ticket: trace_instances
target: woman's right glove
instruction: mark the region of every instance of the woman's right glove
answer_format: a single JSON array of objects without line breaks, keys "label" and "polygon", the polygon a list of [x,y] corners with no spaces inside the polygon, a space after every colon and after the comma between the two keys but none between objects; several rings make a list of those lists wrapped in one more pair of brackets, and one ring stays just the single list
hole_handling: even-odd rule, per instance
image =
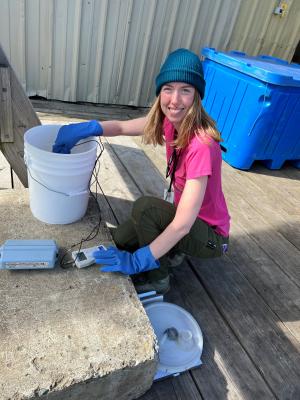
[{"label": "woman's right glove", "polygon": [[70,154],[71,149],[74,147],[77,142],[88,137],[95,136],[103,136],[103,129],[100,123],[95,120],[91,120],[91,121],[79,123],[75,123],[67,125],[63,125],[59,130],[54,144],[52,150],[55,154],[56,153]]}]

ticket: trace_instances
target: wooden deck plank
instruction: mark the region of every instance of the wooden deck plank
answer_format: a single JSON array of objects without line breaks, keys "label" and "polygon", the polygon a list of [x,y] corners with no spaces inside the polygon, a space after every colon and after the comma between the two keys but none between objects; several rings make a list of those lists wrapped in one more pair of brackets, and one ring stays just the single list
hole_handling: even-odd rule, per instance
[{"label": "wooden deck plank", "polygon": [[300,271],[299,267],[300,251],[288,240],[280,233],[269,224],[267,220],[263,217],[241,196],[235,193],[234,197],[230,196],[227,196],[227,202],[230,209],[234,210],[232,217],[238,220],[243,226],[245,230],[256,242],[259,247],[285,272],[296,285],[299,285],[300,279]]},{"label": "wooden deck plank", "polygon": [[127,170],[131,178],[142,191],[144,195],[163,196],[163,192],[168,182],[162,177],[161,173],[157,170],[155,165],[150,158],[147,157],[142,149],[129,137],[115,138],[111,137],[112,138],[107,138],[107,142],[110,143],[112,148],[116,155],[122,162]]},{"label": "wooden deck plank", "polygon": [[[248,174],[238,172],[224,162],[223,175],[224,186],[232,200],[236,203],[236,195],[242,196],[244,200],[251,205],[266,222],[266,226],[270,225],[284,236],[289,241],[300,250],[300,202],[298,208],[289,200],[297,201],[297,194],[295,193],[298,187],[300,188],[300,181],[294,181],[294,196],[287,199],[281,193],[282,201],[278,200],[278,195],[274,197],[272,192],[266,191],[258,176],[254,177],[254,173]],[[275,183],[284,189],[285,185],[281,183],[287,180],[282,177]],[[299,192],[299,200],[300,198],[300,190]],[[300,172],[299,177],[300,180]]]},{"label": "wooden deck plank", "polygon": [[147,109],[137,107],[125,106],[116,106],[87,103],[71,103],[60,101],[48,101],[35,99],[31,99],[31,102],[36,112],[40,114],[41,119],[47,119],[55,114],[58,119],[62,117],[66,118],[87,119],[85,120],[96,119],[101,121],[114,119],[125,120],[132,118],[137,118],[146,112]]},{"label": "wooden deck plank", "polygon": [[139,397],[139,400],[163,400],[168,399],[173,400],[177,400],[181,397],[178,397],[170,380],[163,380],[165,381],[156,382],[152,385],[151,389],[144,394],[143,396]]},{"label": "wooden deck plank", "polygon": [[137,136],[139,137],[132,137],[132,139],[138,146],[147,156],[152,162],[155,166],[156,168],[161,174],[163,178],[165,177],[166,167],[166,153],[165,146],[159,146],[161,145],[153,146],[144,144],[141,137]]},{"label": "wooden deck plank", "polygon": [[300,311],[300,294],[299,287],[292,282],[273,260],[268,257],[266,253],[262,250],[245,230],[241,224],[236,222],[232,228],[232,233],[230,241],[230,249],[228,256],[234,263],[238,269],[248,280],[272,310],[300,343],[300,323],[299,319]]},{"label": "wooden deck plank", "polygon": [[200,280],[214,301],[218,309],[225,318],[261,374],[279,399],[295,399],[300,397],[300,348],[299,343],[295,338],[276,317],[276,316],[261,298],[247,280],[237,269],[228,256],[221,259],[210,260],[194,263],[195,270]]},{"label": "wooden deck plank", "polygon": [[187,372],[179,376],[175,377],[171,377],[167,379],[161,381],[155,382],[149,391],[138,399],[141,400],[174,400],[202,400],[203,398],[197,389],[190,374]]},{"label": "wooden deck plank", "polygon": [[[299,183],[300,177],[300,170],[292,167],[281,170],[269,170],[258,165],[257,164],[254,168],[248,171],[237,170],[227,166],[231,169],[234,170],[237,177],[242,177],[245,183],[251,180],[262,193],[267,193],[269,197],[274,199],[278,204],[283,206],[282,209],[289,213],[293,213],[294,210],[299,210],[300,204],[300,187]],[[294,180],[287,176],[287,170],[294,174]],[[256,193],[255,191],[252,195]]]},{"label": "wooden deck plank", "polygon": [[203,399],[203,398],[199,392],[192,377],[190,373],[186,372],[179,376],[172,379],[171,380],[173,386],[176,393],[179,394],[178,399],[183,400],[194,400]]},{"label": "wooden deck plank", "polygon": [[166,295],[166,299],[183,307],[192,314],[199,324],[202,329],[204,337],[204,349],[202,358],[203,364],[201,368],[192,370],[191,372],[204,399],[245,399],[256,398],[273,399],[274,397],[270,389],[262,377],[254,367],[250,358],[239,342],[236,338],[234,333],[227,324],[218,311],[202,285],[196,278],[193,272],[187,263],[185,265],[172,269],[173,278],[172,283],[173,290]]},{"label": "wooden deck plank", "polygon": [[115,213],[118,217],[118,223],[123,222],[126,217],[125,209],[128,217],[130,211],[132,202],[142,194],[130,177],[115,153],[110,147],[108,143],[105,143],[105,151],[102,156],[100,162],[101,162],[100,173],[100,184],[104,193],[109,200],[109,202]]},{"label": "wooden deck plank", "polygon": [[[249,181],[243,175],[238,179],[231,179],[236,170],[227,171],[231,168],[227,165],[225,176],[225,186],[228,194],[227,198],[230,208],[234,209],[231,233],[231,243],[229,256],[236,264],[239,270],[245,275],[271,308],[300,342],[300,324],[299,317],[300,313],[299,306],[300,302],[299,281],[299,266],[300,252],[295,246],[295,241],[291,244],[286,235],[277,228],[278,225],[272,222],[272,210],[269,215],[267,209],[262,206],[265,216],[263,216],[262,210],[257,211],[261,204],[270,206],[270,211],[276,203],[272,197],[266,202],[264,198],[265,193],[257,195]],[[278,223],[279,208],[274,218]],[[293,238],[297,236],[297,230],[292,232]],[[253,190],[254,195],[249,196],[249,189]],[[292,275],[293,281],[286,277]]]}]

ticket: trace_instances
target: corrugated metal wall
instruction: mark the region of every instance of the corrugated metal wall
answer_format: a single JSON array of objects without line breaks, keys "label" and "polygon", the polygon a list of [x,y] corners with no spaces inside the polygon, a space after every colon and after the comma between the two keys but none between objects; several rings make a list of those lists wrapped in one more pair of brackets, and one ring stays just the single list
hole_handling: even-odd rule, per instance
[{"label": "corrugated metal wall", "polygon": [[252,55],[263,54],[268,54],[291,61],[296,48],[300,39],[300,0],[286,0],[287,8],[287,13],[286,17],[281,17],[273,13],[274,9],[281,2],[277,0],[243,0],[240,9],[229,43],[230,49],[235,49],[244,51]]},{"label": "corrugated metal wall", "polygon": [[39,95],[51,99],[146,106],[150,104],[154,97],[154,79],[164,58],[170,51],[179,47],[187,47],[199,54],[201,48],[205,46],[215,47],[220,50],[239,49],[254,55],[260,53],[270,54],[290,60],[300,37],[300,0],[288,0],[288,17],[282,18],[272,14],[278,0],[78,0],[0,0],[0,41],[28,95]]}]

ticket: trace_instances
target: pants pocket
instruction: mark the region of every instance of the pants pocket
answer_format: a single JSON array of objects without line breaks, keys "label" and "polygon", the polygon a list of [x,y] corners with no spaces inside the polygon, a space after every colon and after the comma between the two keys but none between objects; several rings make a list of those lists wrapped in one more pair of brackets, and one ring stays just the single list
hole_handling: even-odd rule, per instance
[{"label": "pants pocket", "polygon": [[222,256],[224,254],[223,243],[223,238],[215,233],[209,226],[208,231],[208,239],[206,242],[202,243],[202,245],[200,249],[200,253],[199,257],[202,258],[214,258]]},{"label": "pants pocket", "polygon": [[207,243],[203,245],[203,246],[200,250],[198,258],[213,258],[220,257],[223,253],[220,245],[214,243],[216,247],[211,247],[211,243]]}]

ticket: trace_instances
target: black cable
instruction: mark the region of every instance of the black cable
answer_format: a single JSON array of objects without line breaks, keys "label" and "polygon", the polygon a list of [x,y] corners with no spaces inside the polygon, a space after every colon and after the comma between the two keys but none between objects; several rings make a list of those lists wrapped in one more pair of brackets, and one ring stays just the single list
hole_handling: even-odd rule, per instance
[{"label": "black cable", "polygon": [[[99,160],[104,150],[104,146],[100,138],[99,140],[89,140],[82,143],[77,144],[76,146],[84,144],[90,142],[96,142],[100,149],[100,151],[96,159],[91,175],[89,182],[89,193],[91,197],[95,200],[96,206],[98,210],[99,216],[98,222],[91,231],[86,237],[81,239],[81,241],[77,243],[72,245],[69,249],[65,251],[65,253],[60,260],[60,267],[64,269],[68,268],[70,265],[75,263],[76,259],[82,248],[82,244],[86,242],[94,239],[98,234],[101,226],[102,220],[101,210],[97,199],[98,195],[98,189],[102,190],[101,189],[100,184],[98,180],[98,176],[100,169],[100,164]],[[65,257],[69,254],[72,249],[79,245],[79,248],[75,260],[69,261],[64,261]],[[95,194],[91,191],[91,186],[96,183],[95,190]]]},{"label": "black cable", "polygon": [[27,170],[32,180],[33,180],[48,190],[53,192],[56,193],[63,195],[67,197],[71,196],[70,195],[66,193],[58,191],[55,190],[50,188],[38,180],[33,177],[32,175],[29,167],[27,167]]}]

